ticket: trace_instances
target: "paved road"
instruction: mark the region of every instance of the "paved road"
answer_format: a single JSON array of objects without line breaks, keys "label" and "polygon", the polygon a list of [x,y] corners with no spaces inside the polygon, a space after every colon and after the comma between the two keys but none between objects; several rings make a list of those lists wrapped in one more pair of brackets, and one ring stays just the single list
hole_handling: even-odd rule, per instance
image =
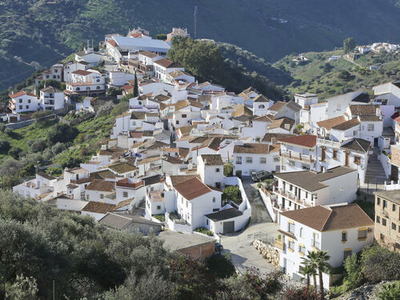
[{"label": "paved road", "polygon": [[242,181],[246,194],[252,207],[252,214],[250,224],[255,224],[267,222],[272,222],[272,220],[265,207],[257,188],[257,183],[252,182],[251,179],[247,179],[243,178]]},{"label": "paved road", "polygon": [[274,266],[265,259],[255,248],[252,244],[254,240],[258,238],[272,240],[278,236],[277,228],[279,227],[274,223],[261,223],[249,227],[244,231],[239,234],[235,234],[225,235],[221,237],[221,243],[225,249],[223,253],[230,252],[231,256],[232,262],[240,273],[245,274],[246,270],[255,269],[264,274],[269,273],[275,270]]}]

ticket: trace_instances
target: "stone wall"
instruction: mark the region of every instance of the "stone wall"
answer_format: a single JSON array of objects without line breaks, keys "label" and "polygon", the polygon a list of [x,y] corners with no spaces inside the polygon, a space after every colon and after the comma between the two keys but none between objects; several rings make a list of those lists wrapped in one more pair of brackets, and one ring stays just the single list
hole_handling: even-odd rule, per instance
[{"label": "stone wall", "polygon": [[265,243],[263,241],[259,240],[254,240],[253,244],[260,254],[270,262],[278,269],[279,269],[279,262],[280,256],[279,258],[279,253],[275,248],[275,247]]}]

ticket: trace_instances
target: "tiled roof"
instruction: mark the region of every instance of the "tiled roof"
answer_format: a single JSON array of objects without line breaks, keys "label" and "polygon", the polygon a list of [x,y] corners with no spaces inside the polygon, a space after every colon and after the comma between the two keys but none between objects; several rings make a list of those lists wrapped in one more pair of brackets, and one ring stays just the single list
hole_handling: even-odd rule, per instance
[{"label": "tiled roof", "polygon": [[112,192],[116,190],[114,188],[116,183],[108,181],[99,179],[94,179],[86,188],[86,190],[101,191],[108,192]]},{"label": "tiled roof", "polygon": [[275,118],[273,117],[275,116],[269,115],[265,115],[263,116],[257,117],[253,119],[253,122],[273,122]]},{"label": "tiled roof", "polygon": [[329,130],[333,127],[342,123],[346,122],[346,119],[342,116],[338,116],[340,117],[330,118],[332,119],[327,119],[323,121],[317,122],[317,125],[321,128],[325,128],[328,130]]},{"label": "tiled roof", "polygon": [[223,162],[220,154],[202,154],[201,157],[205,163],[205,165],[210,166],[223,165]]},{"label": "tiled roof", "polygon": [[341,147],[346,149],[353,150],[366,153],[369,151],[371,144],[369,141],[362,139],[361,139],[356,138],[351,141],[341,146]]},{"label": "tiled roof", "polygon": [[182,183],[175,185],[174,186],[174,187],[184,198],[188,200],[192,200],[203,195],[208,193],[212,190],[200,180],[196,177],[188,180]]},{"label": "tiled roof", "polygon": [[304,147],[311,148],[315,147],[316,143],[316,140],[317,136],[313,135],[302,135],[298,136],[294,136],[280,139],[279,142],[281,143],[285,143],[292,144]]},{"label": "tiled roof", "polygon": [[270,124],[269,125],[269,129],[281,128],[282,129],[288,130],[290,131],[293,127],[295,125],[295,121],[293,119],[287,118],[281,118],[275,120]]},{"label": "tiled roof", "polygon": [[87,205],[81,210],[87,212],[106,214],[104,213],[106,213],[113,210],[116,206],[115,204],[112,204],[94,201],[89,201]]},{"label": "tiled roof", "polygon": [[379,109],[379,105],[350,105],[350,111],[352,115],[376,115],[376,111],[378,107]]},{"label": "tiled roof", "polygon": [[356,118],[354,118],[340,124],[332,127],[332,129],[338,130],[342,131],[347,130],[356,126],[360,124],[359,120]]},{"label": "tiled roof", "polygon": [[242,145],[235,145],[233,153],[237,153],[256,154],[267,154],[271,152],[272,152],[278,148],[279,150],[279,147],[271,145],[266,144],[249,143]]},{"label": "tiled roof", "polygon": [[374,223],[368,215],[356,204],[349,204],[349,205],[326,207],[320,206],[296,210],[281,213],[281,215],[314,229],[320,232],[356,228],[375,225]]},{"label": "tiled roof", "polygon": [[121,174],[133,171],[137,169],[137,168],[129,164],[124,162],[119,162],[121,163],[118,163],[108,166],[109,169],[119,174]]},{"label": "tiled roof", "polygon": [[253,102],[269,102],[270,100],[264,96],[263,95],[259,95],[255,98],[254,98]]},{"label": "tiled roof", "polygon": [[72,73],[72,74],[76,74],[84,76],[86,76],[90,74],[92,74],[92,72],[85,70],[77,70],[73,72]]},{"label": "tiled roof", "polygon": [[263,142],[271,142],[274,138],[276,142],[282,139],[284,139],[290,137],[294,137],[297,135],[289,134],[271,133],[266,133],[263,138],[262,141]]},{"label": "tiled roof", "polygon": [[332,179],[353,172],[357,172],[356,170],[348,167],[342,166],[337,166],[339,167],[332,168],[323,172],[307,171],[303,171],[280,173],[276,173],[274,176],[283,180],[306,190],[310,192],[313,192],[321,189],[327,187],[327,184],[323,183],[324,181]]},{"label": "tiled roof", "polygon": [[239,104],[234,106],[235,111],[230,114],[234,117],[237,117],[245,115],[246,116],[252,116],[253,114],[252,110],[248,108],[248,107],[243,104]]},{"label": "tiled roof", "polygon": [[268,108],[268,110],[273,111],[278,111],[282,109],[283,107],[287,105],[287,103],[282,101],[279,101],[275,102],[272,106]]},{"label": "tiled roof", "polygon": [[302,109],[301,105],[300,105],[296,103],[292,100],[288,102],[286,106],[287,107],[293,110],[294,111],[298,112]]},{"label": "tiled roof", "polygon": [[375,115],[359,115],[358,117],[361,122],[381,122],[382,120],[379,116]]},{"label": "tiled roof", "polygon": [[197,175],[171,175],[170,177],[171,181],[174,186],[179,184],[185,182],[194,178],[200,178],[200,176],[196,174]]},{"label": "tiled roof", "polygon": [[164,58],[165,59],[161,59],[154,62],[154,64],[156,64],[161,65],[161,66],[166,68],[170,67],[173,63],[173,62],[169,60]]},{"label": "tiled roof", "polygon": [[22,91],[12,94],[8,95],[12,98],[16,98],[21,96],[26,95],[34,97],[38,97],[36,95]]}]

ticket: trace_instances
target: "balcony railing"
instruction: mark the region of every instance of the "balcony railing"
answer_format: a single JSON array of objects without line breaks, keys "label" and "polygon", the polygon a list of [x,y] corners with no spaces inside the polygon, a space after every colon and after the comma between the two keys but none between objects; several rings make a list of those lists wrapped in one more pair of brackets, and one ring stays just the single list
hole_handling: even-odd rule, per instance
[{"label": "balcony railing", "polygon": [[280,156],[285,157],[292,159],[297,160],[304,162],[311,163],[315,161],[315,157],[311,155],[305,155],[301,153],[290,151],[284,151],[280,150]]},{"label": "balcony railing", "polygon": [[284,251],[285,247],[285,245],[281,240],[277,239],[275,239],[274,246],[278,249],[282,251]]},{"label": "balcony railing", "polygon": [[275,193],[279,194],[283,197],[287,199],[292,201],[293,202],[301,205],[307,207],[311,207],[311,205],[307,203],[305,199],[301,199],[296,195],[295,195],[291,192],[286,191],[282,189],[277,189],[276,188]]}]

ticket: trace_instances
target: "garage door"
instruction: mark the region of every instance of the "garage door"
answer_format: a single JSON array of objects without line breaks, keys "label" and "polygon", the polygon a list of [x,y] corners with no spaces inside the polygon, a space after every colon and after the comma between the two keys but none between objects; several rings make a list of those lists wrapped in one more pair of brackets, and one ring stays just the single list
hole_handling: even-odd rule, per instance
[{"label": "garage door", "polygon": [[224,222],[223,225],[223,233],[225,234],[234,232],[234,221],[230,221],[228,222]]}]

